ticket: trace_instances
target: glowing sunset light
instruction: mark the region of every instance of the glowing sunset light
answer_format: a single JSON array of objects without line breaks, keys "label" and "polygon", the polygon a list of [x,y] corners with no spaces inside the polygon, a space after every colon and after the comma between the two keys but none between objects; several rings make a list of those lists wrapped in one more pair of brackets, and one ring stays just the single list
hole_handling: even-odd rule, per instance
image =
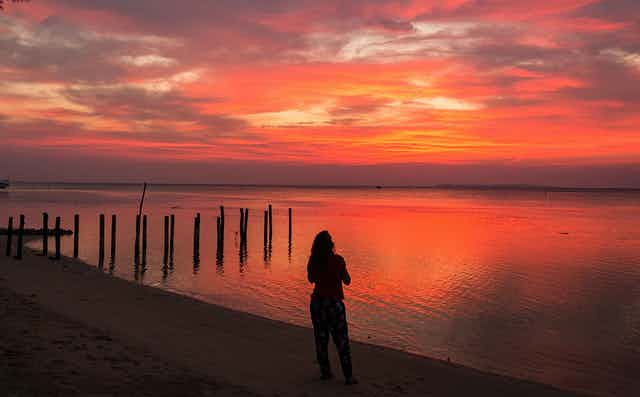
[{"label": "glowing sunset light", "polygon": [[[195,161],[202,165],[202,174],[188,172],[189,181],[230,182],[206,172],[207,164],[255,163],[256,183],[260,183],[264,164],[304,167],[340,165],[335,183],[357,182],[359,173],[350,174],[349,166],[402,165],[407,172],[387,178],[399,184],[431,184],[428,169],[449,164],[472,164],[487,171],[473,181],[477,183],[531,183],[528,167],[548,169],[549,184],[582,185],[580,178],[556,176],[554,168],[561,165],[589,175],[596,166],[600,180],[591,179],[588,185],[611,186],[609,175],[617,174],[616,184],[640,186],[636,171],[640,154],[640,43],[639,2],[616,0],[577,0],[518,2],[433,1],[276,2],[218,2],[123,1],[34,0],[26,3],[8,3],[0,14],[0,135],[4,143],[1,163],[10,175],[25,179],[72,178],[71,174],[42,174],[41,170],[13,164],[54,161],[47,148],[58,148],[79,159],[101,156],[123,163],[152,159],[191,169]],[[87,164],[86,176],[107,174],[106,165]],[[164,178],[163,172],[146,170],[139,178]],[[506,179],[501,170],[514,166],[523,167]],[[287,174],[282,173],[280,183],[288,183]]]}]

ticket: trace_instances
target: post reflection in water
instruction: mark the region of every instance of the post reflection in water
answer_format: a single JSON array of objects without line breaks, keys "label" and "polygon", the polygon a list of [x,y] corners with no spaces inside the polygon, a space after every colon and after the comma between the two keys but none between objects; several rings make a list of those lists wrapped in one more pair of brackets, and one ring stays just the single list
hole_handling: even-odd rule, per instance
[{"label": "post reflection in water", "polygon": [[247,248],[246,240],[242,236],[242,232],[239,232],[240,238],[238,242],[238,234],[236,234],[235,244],[239,254],[239,269],[240,273],[244,273],[247,262],[248,255]]},{"label": "post reflection in water", "polygon": [[115,257],[113,256],[112,255],[109,262],[108,273],[111,275],[113,275],[115,270]]},{"label": "post reflection in water", "polygon": [[193,274],[198,274],[198,273],[200,269],[200,256],[198,251],[196,251],[195,253],[194,251],[193,262]]}]

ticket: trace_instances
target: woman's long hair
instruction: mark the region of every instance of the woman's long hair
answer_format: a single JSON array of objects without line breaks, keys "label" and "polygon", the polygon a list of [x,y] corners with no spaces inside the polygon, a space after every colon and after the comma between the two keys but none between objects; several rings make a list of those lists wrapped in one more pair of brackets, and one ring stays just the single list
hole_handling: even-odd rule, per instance
[{"label": "woman's long hair", "polygon": [[334,243],[328,231],[324,230],[316,235],[312,246],[308,264],[309,270],[315,274],[322,273],[327,267],[329,258],[334,252]]}]

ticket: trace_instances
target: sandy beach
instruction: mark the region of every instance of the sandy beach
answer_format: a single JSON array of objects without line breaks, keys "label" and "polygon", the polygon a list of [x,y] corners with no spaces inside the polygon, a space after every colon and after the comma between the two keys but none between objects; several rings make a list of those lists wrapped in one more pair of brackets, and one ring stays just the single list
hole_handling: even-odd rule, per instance
[{"label": "sandy beach", "polygon": [[[467,367],[363,343],[353,343],[354,368],[360,385],[346,387],[339,376],[331,381],[319,381],[311,330],[201,302],[194,299],[112,277],[87,264],[67,258],[53,262],[27,249],[22,262],[4,256],[5,237],[1,237],[0,266],[0,315],[3,325],[0,331],[0,389],[7,395],[152,395],[156,396],[239,395],[294,396],[354,395],[365,396],[462,396],[475,395],[554,396],[574,394],[548,386],[475,370]],[[332,365],[339,374],[338,362],[332,345]]]}]

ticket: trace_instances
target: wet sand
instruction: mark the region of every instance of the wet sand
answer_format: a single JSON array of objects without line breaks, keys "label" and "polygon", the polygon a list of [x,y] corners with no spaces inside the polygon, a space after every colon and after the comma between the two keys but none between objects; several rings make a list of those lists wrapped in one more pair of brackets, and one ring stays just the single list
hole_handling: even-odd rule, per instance
[{"label": "wet sand", "polygon": [[[352,343],[354,371],[361,383],[355,386],[345,386],[340,376],[330,381],[319,381],[311,330],[220,307],[158,289],[139,285],[107,275],[95,267],[67,258],[53,262],[26,249],[22,262],[4,256],[5,237],[0,237],[0,319],[0,390],[5,390],[7,395],[115,395],[196,396],[200,395],[359,396],[491,396],[502,395],[525,396],[557,396],[574,394],[548,386],[498,375],[484,373],[467,367],[362,343]],[[335,374],[340,373],[333,345],[331,359]]]}]

